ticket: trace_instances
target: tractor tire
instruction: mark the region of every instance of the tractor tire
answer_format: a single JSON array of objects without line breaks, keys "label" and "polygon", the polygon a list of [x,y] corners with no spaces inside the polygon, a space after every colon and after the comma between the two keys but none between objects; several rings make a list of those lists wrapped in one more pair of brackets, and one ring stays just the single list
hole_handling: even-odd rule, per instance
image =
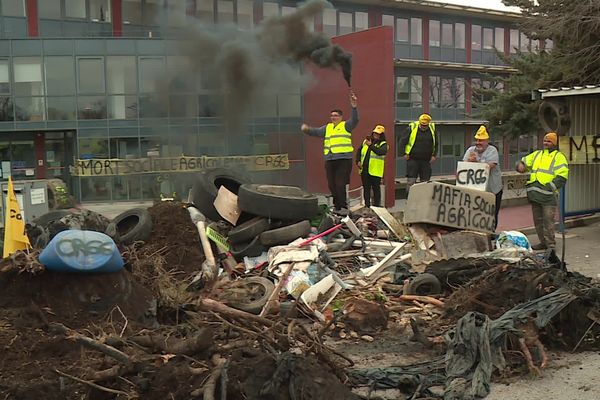
[{"label": "tractor tire", "polygon": [[109,224],[105,232],[108,236],[112,237],[117,243],[126,244],[130,244],[136,241],[146,241],[150,236],[153,225],[151,217],[148,211],[142,208],[135,208],[126,211],[116,216]]},{"label": "tractor tire", "polygon": [[229,242],[233,244],[236,244],[250,241],[254,238],[270,228],[270,224],[271,225],[267,219],[262,217],[254,217],[248,221],[236,226],[230,230],[228,234]]},{"label": "tractor tire", "polygon": [[223,186],[233,193],[238,194],[239,187],[243,184],[250,183],[251,179],[246,173],[239,171],[235,171],[223,168],[216,168],[203,171],[198,175],[191,189],[191,201],[198,210],[206,217],[214,221],[220,221],[222,218],[215,208],[213,204],[217,196],[219,188]]},{"label": "tractor tire", "polygon": [[269,218],[291,221],[296,221],[310,219],[319,214],[318,199],[315,195],[308,193],[297,187],[290,186],[255,184],[245,184],[239,187],[238,200],[238,204],[241,210],[248,213]]},{"label": "tractor tire", "polygon": [[260,243],[264,246],[268,247],[281,244],[287,244],[298,238],[307,236],[311,230],[311,226],[309,220],[305,220],[297,223],[279,228],[266,231],[260,234]]}]

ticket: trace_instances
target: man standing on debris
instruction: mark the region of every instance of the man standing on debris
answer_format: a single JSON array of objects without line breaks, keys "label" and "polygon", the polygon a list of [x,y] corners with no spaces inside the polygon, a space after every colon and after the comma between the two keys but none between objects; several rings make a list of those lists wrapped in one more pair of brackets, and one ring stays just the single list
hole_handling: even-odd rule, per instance
[{"label": "man standing on debris", "polygon": [[436,131],[436,127],[432,120],[431,116],[427,114],[422,114],[417,121],[410,123],[408,128],[402,137],[399,144],[399,149],[404,149],[404,157],[407,162],[407,192],[416,182],[418,176],[422,183],[430,180],[432,171],[431,164],[436,161],[439,147],[439,136]]},{"label": "man standing on debris", "polygon": [[493,193],[496,199],[494,230],[497,227],[499,211],[503,192],[503,187],[501,171],[498,165],[499,161],[499,156],[497,148],[489,143],[490,141],[489,135],[485,126],[481,124],[474,137],[476,141],[475,145],[468,148],[464,154],[463,161],[486,163],[490,166],[489,178],[486,189],[486,191]]},{"label": "man standing on debris", "polygon": [[371,206],[371,190],[373,193],[373,202],[375,206],[381,207],[381,181],[383,176],[385,164],[385,156],[388,150],[388,146],[385,136],[385,129],[383,125],[376,125],[371,134],[364,140],[362,145],[358,150],[356,154],[356,161],[363,186],[363,195],[366,208]]},{"label": "man standing on debris", "polygon": [[531,204],[535,228],[540,241],[537,245],[532,246],[533,250],[555,249],[555,232],[554,228],[557,205],[558,190],[565,186],[569,173],[567,157],[557,149],[558,138],[556,133],[550,132],[545,135],[543,141],[544,150],[538,150],[522,158],[517,164],[516,168],[519,173],[530,172],[530,176],[526,186],[528,199]]},{"label": "man standing on debris", "polygon": [[339,109],[335,109],[330,112],[330,118],[331,122],[318,128],[311,127],[305,123],[301,126],[301,131],[311,136],[324,137],[324,147],[325,167],[328,184],[329,189],[333,198],[334,210],[337,212],[347,213],[347,203],[346,186],[350,181],[350,176],[352,168],[352,159],[354,151],[352,144],[352,130],[357,126],[359,119],[357,107],[357,98],[354,92],[350,90],[350,102],[352,109],[352,114],[349,120],[343,121],[343,112]]}]

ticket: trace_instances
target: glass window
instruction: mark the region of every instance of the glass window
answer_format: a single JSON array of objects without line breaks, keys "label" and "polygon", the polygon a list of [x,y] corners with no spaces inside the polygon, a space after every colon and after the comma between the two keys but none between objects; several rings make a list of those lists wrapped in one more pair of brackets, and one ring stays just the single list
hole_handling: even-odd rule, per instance
[{"label": "glass window", "polygon": [[359,31],[368,29],[369,25],[368,18],[368,13],[364,12],[356,12],[355,15],[355,31]]},{"label": "glass window", "polygon": [[464,78],[456,78],[454,83],[453,90],[454,97],[458,108],[464,108],[465,106],[465,82]]},{"label": "glass window", "polygon": [[27,97],[23,98],[15,98],[15,115],[17,121],[43,121],[45,114],[45,106],[44,97]]},{"label": "glass window", "polygon": [[25,17],[25,9],[24,0],[1,0],[2,8],[2,13],[4,16],[21,17]]},{"label": "glass window", "polygon": [[493,37],[494,33],[493,29],[489,28],[484,28],[483,31],[483,49],[486,50],[492,50],[494,45],[494,39]]},{"label": "glass window", "polygon": [[352,14],[351,13],[343,12],[339,12],[339,35],[347,34],[353,32],[352,18]]},{"label": "glass window", "polygon": [[396,32],[396,40],[402,42],[409,42],[409,23],[408,19],[401,18],[397,18],[396,23],[397,21]]},{"label": "glass window", "polygon": [[107,68],[107,79],[108,93],[114,94],[129,93],[137,93],[137,78],[136,61],[134,56],[106,56]]},{"label": "glass window", "polygon": [[75,112],[76,108],[75,103],[75,97],[71,96],[65,97],[47,97],[48,120],[75,120]]},{"label": "glass window", "polygon": [[254,103],[253,109],[255,117],[260,117],[264,118],[275,117],[277,116],[277,97],[274,95],[260,95]]},{"label": "glass window", "polygon": [[441,84],[441,80],[439,76],[429,76],[429,86],[430,96],[429,100],[431,108],[440,108],[440,94],[441,90],[440,86]]},{"label": "glass window", "polygon": [[441,43],[440,36],[440,21],[434,20],[430,20],[429,23],[429,45],[435,47],[439,47]]},{"label": "glass window", "polygon": [[18,96],[36,96],[44,95],[44,88],[42,78],[42,69],[40,59],[39,57],[13,57],[14,71],[14,93]]},{"label": "glass window", "polygon": [[504,52],[504,28],[497,28],[499,27],[495,28],[494,36],[494,45],[497,50],[501,52]]},{"label": "glass window", "polygon": [[156,25],[159,23],[160,11],[163,4],[163,0],[145,0],[143,9],[143,13],[142,17],[144,25]]},{"label": "glass window", "polygon": [[137,96],[133,95],[128,96],[122,95],[116,96],[109,96],[108,101],[108,119],[136,119],[138,115],[138,107]]},{"label": "glass window", "polygon": [[394,21],[395,17],[392,15],[383,14],[382,17],[382,26],[394,26]]},{"label": "glass window", "polygon": [[0,121],[12,121],[14,120],[13,111],[13,107],[12,98],[7,96],[0,96]]},{"label": "glass window", "polygon": [[214,23],[214,6],[212,1],[196,1],[196,17],[201,21],[205,23]]},{"label": "glass window", "polygon": [[106,119],[107,110],[106,105],[106,98],[103,96],[78,96],[78,119]]},{"label": "glass window", "polygon": [[453,30],[453,25],[448,23],[443,23],[442,26],[441,38],[441,42],[442,46],[447,47],[453,47],[454,45]]},{"label": "glass window", "polygon": [[105,93],[104,82],[104,62],[103,58],[79,58],[78,60],[79,83],[78,88],[80,93]]},{"label": "glass window", "polygon": [[186,0],[170,0],[166,2],[167,14],[167,22],[170,26],[179,27],[185,25],[186,13]]},{"label": "glass window", "polygon": [[337,32],[337,13],[335,9],[324,9],[323,12],[323,34],[328,37],[336,36]]},{"label": "glass window", "polygon": [[279,16],[279,4],[275,2],[264,2],[263,5],[263,18],[266,18],[275,16]]},{"label": "glass window", "polygon": [[302,108],[301,107],[301,96],[298,94],[280,94],[277,96],[278,100],[278,111],[279,117],[300,117]]},{"label": "glass window", "polygon": [[396,106],[401,107],[410,107],[410,78],[405,76],[396,76]]},{"label": "glass window", "polygon": [[164,58],[160,57],[153,58],[149,57],[140,57],[139,62],[139,92],[144,93],[157,92],[157,84],[161,78],[165,76],[165,62]]},{"label": "glass window", "polygon": [[422,77],[419,75],[413,75],[411,79],[411,95],[410,93],[411,105],[413,107],[422,107]]},{"label": "glass window", "polygon": [[141,24],[142,18],[142,11],[141,0],[122,0],[122,14],[123,24]]},{"label": "glass window", "polygon": [[175,118],[192,118],[196,117],[198,110],[197,99],[197,95],[171,95],[169,105],[169,113],[170,117]]},{"label": "glass window", "polygon": [[411,18],[411,44],[416,45],[422,45],[422,20],[419,18]]},{"label": "glass window", "polygon": [[281,9],[281,15],[284,16],[292,14],[295,12],[296,12],[296,7],[290,6],[282,6]]},{"label": "glass window", "polygon": [[456,101],[454,97],[453,88],[453,78],[441,78],[440,82],[441,96],[440,94],[441,106],[443,108],[452,108],[456,106]]},{"label": "glass window", "polygon": [[200,117],[207,118],[216,117],[219,111],[221,104],[220,98],[214,95],[199,95],[198,98],[199,109],[198,110],[198,116]]},{"label": "glass window", "polygon": [[9,94],[10,92],[10,87],[9,68],[9,64],[8,60],[4,59],[0,59],[0,94]]},{"label": "glass window", "polygon": [[38,0],[38,15],[40,19],[61,19],[61,0]]},{"label": "glass window", "polygon": [[44,58],[46,85],[47,95],[70,95],[75,93],[75,75],[73,58],[68,56],[64,57],[54,57],[48,56]]},{"label": "glass window", "polygon": [[111,22],[111,17],[110,0],[89,0],[90,12],[90,19],[95,22]]},{"label": "glass window", "polygon": [[218,23],[231,23],[235,22],[234,17],[234,7],[233,0],[219,0],[217,3],[217,8],[218,12],[217,15],[217,19]]},{"label": "glass window", "polygon": [[515,29],[511,29],[510,32],[510,53],[516,53],[519,48],[519,31]]},{"label": "glass window", "polygon": [[472,25],[472,50],[481,50],[482,48],[482,30],[481,26],[477,25]]},{"label": "glass window", "polygon": [[238,0],[237,5],[237,25],[240,29],[247,30],[252,29],[254,16],[253,11],[253,0]]},{"label": "glass window", "polygon": [[455,48],[460,49],[465,49],[466,40],[465,37],[465,24],[461,23],[456,23],[455,26],[455,37],[454,42],[455,44]]},{"label": "glass window", "polygon": [[151,94],[147,95],[139,96],[139,118],[162,118],[167,117],[167,112],[168,110],[166,102],[157,95],[155,94]]},{"label": "glass window", "polygon": [[529,39],[525,34],[521,32],[520,35],[520,48],[522,52],[526,52],[529,51],[530,46]]},{"label": "glass window", "polygon": [[65,16],[68,18],[78,18],[82,19],[86,18],[86,13],[85,0],[65,0]]}]

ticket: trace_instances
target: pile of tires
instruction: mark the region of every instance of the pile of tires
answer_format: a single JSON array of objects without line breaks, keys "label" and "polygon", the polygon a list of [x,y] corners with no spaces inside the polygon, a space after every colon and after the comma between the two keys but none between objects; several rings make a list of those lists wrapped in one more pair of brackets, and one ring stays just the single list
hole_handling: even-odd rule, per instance
[{"label": "pile of tires", "polygon": [[250,177],[244,172],[236,171],[223,168],[217,168],[204,171],[198,175],[192,187],[190,199],[194,206],[210,220],[217,221],[222,219],[213,205],[221,185],[236,194],[238,199],[238,205],[242,213],[237,224],[228,232],[228,239],[232,249],[231,253],[238,261],[247,256],[253,257],[259,255],[270,247],[275,245],[286,244],[298,238],[307,236],[311,230],[310,220],[319,214],[318,200],[316,196],[293,186],[258,184],[251,183]]}]

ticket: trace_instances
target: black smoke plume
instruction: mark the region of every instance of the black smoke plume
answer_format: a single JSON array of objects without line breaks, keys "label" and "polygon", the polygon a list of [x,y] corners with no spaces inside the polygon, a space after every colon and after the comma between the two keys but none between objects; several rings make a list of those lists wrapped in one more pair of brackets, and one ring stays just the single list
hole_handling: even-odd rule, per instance
[{"label": "black smoke plume", "polygon": [[248,116],[254,103],[260,100],[260,96],[289,92],[290,87],[307,87],[307,77],[302,77],[298,72],[298,65],[292,62],[310,61],[320,67],[331,68],[341,67],[345,81],[350,87],[352,56],[320,33],[311,31],[306,24],[313,23],[315,16],[332,5],[325,0],[313,0],[300,7],[292,14],[280,17],[270,17],[252,31],[240,31],[234,25],[205,26],[197,23],[190,27],[188,33],[189,40],[182,43],[183,54],[188,57],[190,72],[199,75],[219,93],[221,108],[219,113],[226,125],[227,131],[234,133],[241,132],[244,119]]}]

